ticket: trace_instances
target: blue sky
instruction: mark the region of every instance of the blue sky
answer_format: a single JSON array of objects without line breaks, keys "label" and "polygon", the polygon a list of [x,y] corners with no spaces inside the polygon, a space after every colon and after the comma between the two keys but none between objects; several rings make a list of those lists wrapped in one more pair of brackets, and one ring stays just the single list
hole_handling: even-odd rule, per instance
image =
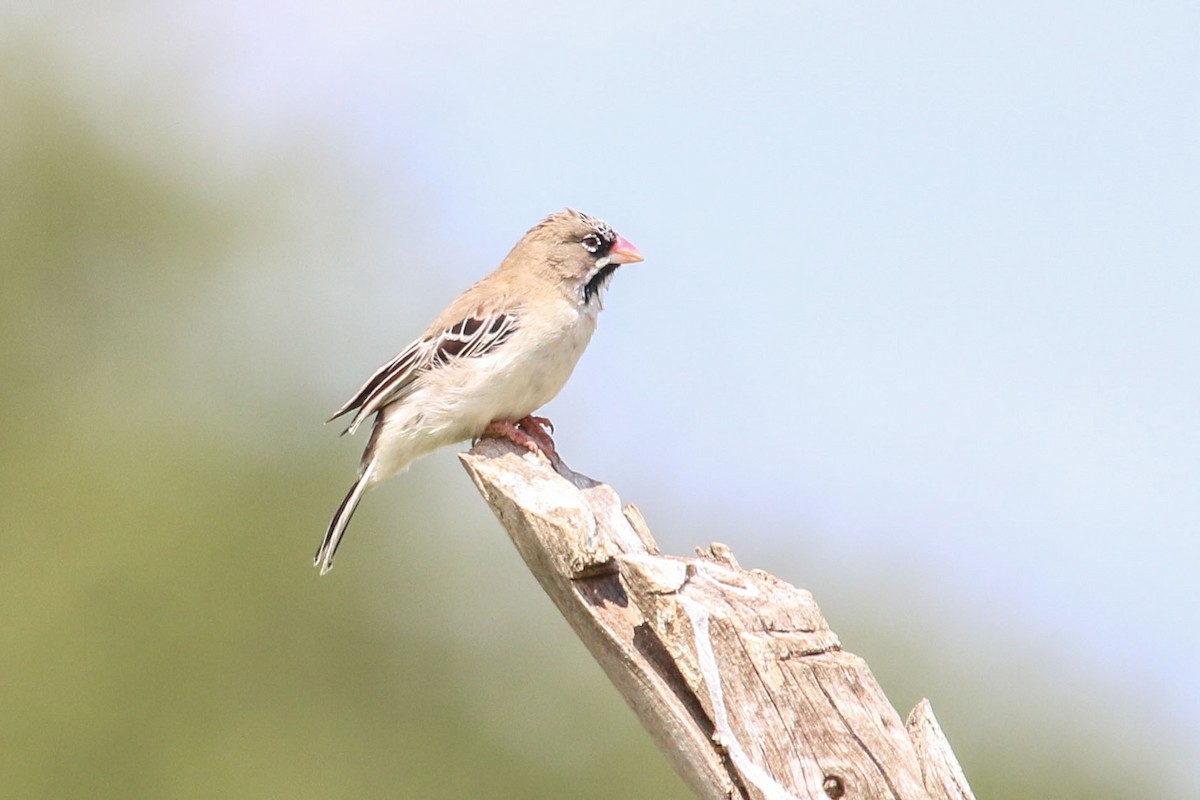
[{"label": "blue sky", "polygon": [[[1200,664],[1200,263],[1200,9],[1190,4],[639,4],[422,4],[354,2],[333,7],[184,3],[103,19],[87,17],[64,40],[94,82],[131,93],[147,64],[173,63],[191,83],[193,136],[226,146],[235,172],[238,149],[271,147],[286,135],[333,145],[376,191],[362,206],[378,264],[328,266],[371,282],[344,289],[361,314],[324,308],[305,347],[325,359],[331,405],[420,330],[453,294],[494,266],[520,234],[547,212],[569,205],[603,217],[644,252],[646,263],[623,269],[611,286],[597,336],[568,388],[549,408],[567,461],[641,502],[668,550],[686,551],[692,527],[722,520],[741,559],[772,570],[776,558],[919,583],[931,613],[965,642],[998,629],[1039,643],[1043,657],[1111,686],[1148,729],[1162,725],[1181,752],[1196,752]],[[421,274],[384,263],[395,252],[418,257]]]}]

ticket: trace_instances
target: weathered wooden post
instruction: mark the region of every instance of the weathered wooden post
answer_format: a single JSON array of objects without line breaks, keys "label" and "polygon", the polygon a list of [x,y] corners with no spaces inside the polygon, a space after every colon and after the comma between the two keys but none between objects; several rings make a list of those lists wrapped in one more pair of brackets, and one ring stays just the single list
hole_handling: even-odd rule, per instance
[{"label": "weathered wooden post", "polygon": [[925,699],[902,723],[862,659],[842,650],[810,594],[759,570],[742,569],[726,546],[714,544],[690,558],[661,555],[640,513],[632,505],[623,507],[614,489],[503,441],[485,440],[459,457],[537,579],[686,782],[700,798],[774,800],[843,798],[917,800],[973,800],[973,794]]}]

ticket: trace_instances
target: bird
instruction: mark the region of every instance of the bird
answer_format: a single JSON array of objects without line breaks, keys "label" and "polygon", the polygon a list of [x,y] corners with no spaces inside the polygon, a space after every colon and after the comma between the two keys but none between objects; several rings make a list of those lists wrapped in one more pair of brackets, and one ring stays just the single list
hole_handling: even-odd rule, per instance
[{"label": "bird", "polygon": [[532,414],[556,396],[568,380],[594,332],[605,290],[619,265],[644,261],[639,249],[597,217],[568,208],[549,215],[529,230],[495,269],[456,298],[417,339],[375,372],[326,422],[354,413],[342,435],[353,434],[373,416],[371,433],[359,463],[358,475],[333,517],[313,560],[323,576],[329,572],[349,522],[366,492],[405,469],[418,458],[449,444],[489,437],[506,438],[531,451],[556,460],[550,420]]}]

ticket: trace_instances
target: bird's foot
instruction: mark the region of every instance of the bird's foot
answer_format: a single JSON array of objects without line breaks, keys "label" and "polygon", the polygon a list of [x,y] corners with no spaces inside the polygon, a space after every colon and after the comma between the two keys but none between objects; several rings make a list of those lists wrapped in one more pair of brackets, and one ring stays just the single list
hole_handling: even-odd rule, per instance
[{"label": "bird's foot", "polygon": [[529,415],[514,423],[504,420],[496,420],[488,424],[479,438],[501,438],[506,439],[535,453],[541,453],[553,462],[559,459],[552,438],[546,429],[553,433],[553,425],[548,419]]},{"label": "bird's foot", "polygon": [[558,460],[558,455],[551,435],[554,433],[554,425],[550,420],[544,417],[528,415],[515,424],[535,440],[541,450],[552,461]]}]

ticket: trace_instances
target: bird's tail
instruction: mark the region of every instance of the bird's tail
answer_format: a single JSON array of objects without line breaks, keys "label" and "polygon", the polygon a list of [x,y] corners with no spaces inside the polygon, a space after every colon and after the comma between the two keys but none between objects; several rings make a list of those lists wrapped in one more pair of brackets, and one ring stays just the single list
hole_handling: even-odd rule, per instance
[{"label": "bird's tail", "polygon": [[333,517],[323,540],[314,557],[314,566],[319,566],[321,576],[330,571],[338,547],[353,514],[357,507],[369,483],[375,463],[368,463],[348,492]]}]

